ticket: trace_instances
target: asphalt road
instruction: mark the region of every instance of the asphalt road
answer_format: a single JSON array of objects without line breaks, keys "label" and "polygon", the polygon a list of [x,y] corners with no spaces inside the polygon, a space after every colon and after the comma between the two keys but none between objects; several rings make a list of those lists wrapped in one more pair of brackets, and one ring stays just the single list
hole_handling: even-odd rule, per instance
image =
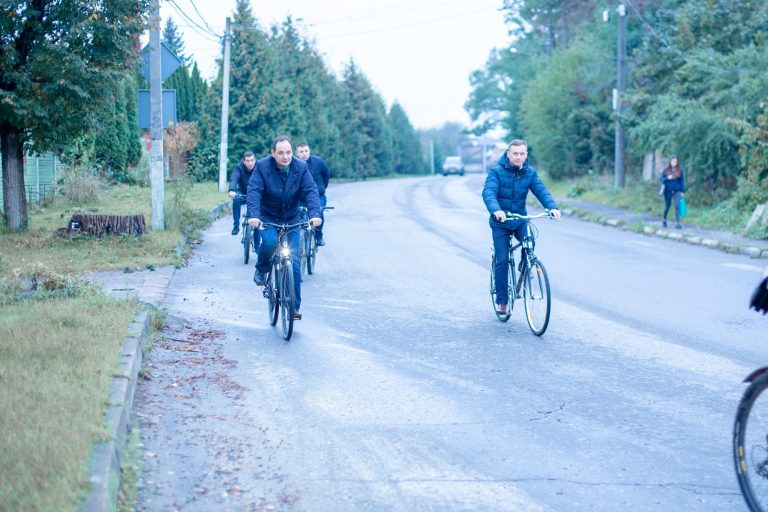
[{"label": "asphalt road", "polygon": [[747,300],[763,269],[756,260],[572,220],[538,222],[537,253],[548,269],[554,300],[549,330],[541,339],[530,334],[519,303],[507,324],[495,319],[488,290],[491,234],[480,195],[482,176],[472,175],[340,184],[330,187],[326,234],[328,243],[318,254],[316,273],[303,282],[303,318],[289,343],[268,322],[265,301],[251,280],[254,267],[243,265],[239,237],[230,236],[230,218],[218,220],[185,267],[175,273],[167,293],[168,322],[147,361],[147,378],[140,385],[134,414],[141,433],[144,466],[140,510],[403,510],[718,511],[745,510],[732,469],[730,440],[733,417],[746,374],[768,361],[768,320],[746,309]]}]

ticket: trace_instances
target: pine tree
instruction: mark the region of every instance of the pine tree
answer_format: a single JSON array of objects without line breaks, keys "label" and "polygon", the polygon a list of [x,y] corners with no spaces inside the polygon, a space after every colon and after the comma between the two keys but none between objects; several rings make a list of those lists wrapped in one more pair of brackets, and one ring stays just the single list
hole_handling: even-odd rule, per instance
[{"label": "pine tree", "polygon": [[422,150],[420,141],[406,113],[399,103],[395,102],[390,109],[388,116],[388,124],[392,137],[393,169],[395,173],[402,174],[408,174],[421,173],[425,171],[425,165],[421,155]]}]

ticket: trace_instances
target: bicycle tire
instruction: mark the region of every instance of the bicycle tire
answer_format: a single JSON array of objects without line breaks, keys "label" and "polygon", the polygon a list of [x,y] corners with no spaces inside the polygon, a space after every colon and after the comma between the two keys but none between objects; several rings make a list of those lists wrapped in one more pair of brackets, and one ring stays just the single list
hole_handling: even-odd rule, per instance
[{"label": "bicycle tire", "polygon": [[495,273],[494,271],[496,262],[495,253],[492,257],[490,269],[490,291],[492,303],[492,306],[498,320],[502,322],[507,322],[511,316],[511,312],[513,308],[514,300],[514,291],[512,290],[511,281],[512,278],[511,267],[508,276],[508,296],[507,315],[502,315],[497,312],[497,304],[496,300],[497,298],[495,282]]},{"label": "bicycle tire", "polygon": [[268,300],[268,310],[270,325],[275,326],[277,322],[280,305],[279,301],[277,285],[278,273],[274,266],[267,277],[267,283],[265,287],[265,294]]},{"label": "bicycle tire", "polygon": [[768,373],[764,373],[751,382],[745,391],[740,401],[734,423],[733,438],[733,453],[735,468],[739,485],[744,499],[749,509],[753,512],[768,512],[768,394],[763,394],[768,387]]},{"label": "bicycle tire", "polygon": [[308,250],[309,245],[308,236],[306,230],[302,229],[300,236],[300,254],[301,270],[302,282],[304,277],[308,272]]},{"label": "bicycle tire", "polygon": [[243,229],[244,230],[243,235],[242,241],[243,247],[243,260],[244,264],[248,264],[250,255],[250,250],[252,243],[252,228],[246,224]]},{"label": "bicycle tire", "polygon": [[530,268],[524,267],[525,274],[520,277],[524,279],[523,286],[523,294],[526,318],[528,324],[532,332],[537,336],[543,335],[547,328],[549,323],[551,307],[551,293],[549,279],[545,268],[541,262],[537,259],[533,259]]},{"label": "bicycle tire", "polygon": [[286,261],[283,266],[279,282],[280,284],[280,294],[281,324],[284,338],[287,342],[292,337],[294,322],[295,299],[294,277],[291,261]]},{"label": "bicycle tire", "polygon": [[313,274],[316,268],[316,256],[318,248],[317,245],[317,240],[313,230],[309,239],[308,247],[307,262],[307,269],[309,274]]}]

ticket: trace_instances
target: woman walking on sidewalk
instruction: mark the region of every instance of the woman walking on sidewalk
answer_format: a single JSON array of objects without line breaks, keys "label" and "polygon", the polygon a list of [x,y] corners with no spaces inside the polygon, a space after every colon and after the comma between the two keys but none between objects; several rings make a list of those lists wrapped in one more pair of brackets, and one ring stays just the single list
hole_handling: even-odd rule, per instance
[{"label": "woman walking on sidewalk", "polygon": [[673,201],[675,210],[675,228],[681,229],[680,220],[680,202],[685,192],[685,169],[680,166],[678,158],[672,154],[667,165],[663,170],[660,179],[662,185],[665,204],[663,215],[663,227],[667,227],[667,216]]}]

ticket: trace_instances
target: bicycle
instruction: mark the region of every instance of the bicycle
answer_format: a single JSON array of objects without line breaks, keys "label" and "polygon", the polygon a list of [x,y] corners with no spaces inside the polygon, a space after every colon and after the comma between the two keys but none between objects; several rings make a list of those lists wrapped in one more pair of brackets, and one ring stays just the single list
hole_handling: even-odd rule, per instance
[{"label": "bicycle", "polygon": [[[242,222],[241,229],[242,233],[240,241],[243,247],[243,260],[244,264],[248,264],[250,256],[251,248],[252,246],[255,253],[257,249],[254,240],[254,229],[248,223],[247,215],[245,213],[241,215]],[[240,200],[244,200],[246,196],[242,194],[238,193],[235,197]]]},{"label": "bicycle", "polygon": [[[542,336],[548,327],[551,305],[550,284],[545,267],[533,252],[534,242],[536,235],[533,223],[527,222],[527,235],[518,243],[510,243],[509,255],[508,290],[508,310],[506,314],[502,314],[497,311],[495,273],[496,255],[492,253],[492,258],[490,270],[490,292],[493,306],[497,317],[500,321],[505,322],[509,320],[516,300],[522,298],[524,302],[527,324],[535,336]],[[529,221],[544,217],[552,218],[549,211],[535,215],[520,215],[507,212],[506,216],[507,220],[524,220]],[[526,258],[521,257],[519,262],[516,266],[516,251],[519,247]]]},{"label": "bicycle", "polygon": [[279,316],[281,320],[281,324],[284,340],[289,341],[292,335],[295,317],[295,294],[292,256],[286,234],[297,228],[305,229],[306,220],[293,223],[279,224],[263,222],[262,227],[275,227],[278,231],[278,243],[270,260],[271,266],[266,278],[266,284],[262,292],[268,303],[268,310],[270,325],[275,326]]},{"label": "bicycle", "polygon": [[[762,367],[749,374],[744,381],[749,384],[740,401],[735,418],[733,433],[733,456],[738,481],[742,494],[749,509],[753,512],[768,512],[768,394],[763,393],[768,389],[768,367]],[[750,307],[764,314],[768,313],[768,267],[766,275],[755,290],[750,301]]]},{"label": "bicycle", "polygon": [[[308,226],[302,229],[300,241],[301,253],[302,277],[308,274],[310,275],[314,273],[316,259],[318,248],[314,227]],[[299,207],[301,219],[307,221],[308,219],[308,211],[306,207]],[[324,212],[335,208],[332,206],[327,206],[322,208]]]}]

